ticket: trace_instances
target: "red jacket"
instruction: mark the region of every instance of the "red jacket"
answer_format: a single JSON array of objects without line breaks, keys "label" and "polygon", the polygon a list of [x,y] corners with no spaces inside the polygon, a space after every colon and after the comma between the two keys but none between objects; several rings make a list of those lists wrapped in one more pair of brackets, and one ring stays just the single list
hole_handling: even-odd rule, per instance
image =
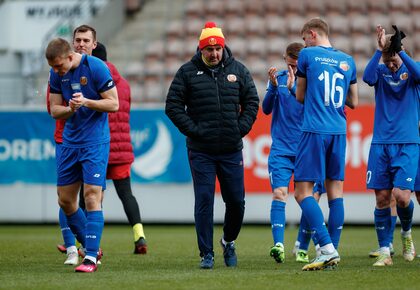
[{"label": "red jacket", "polygon": [[121,76],[115,66],[111,63],[107,61],[106,63],[110,70],[113,79],[117,89],[119,101],[119,110],[113,113],[109,113],[109,124],[111,136],[110,153],[108,164],[119,164],[132,163],[134,160],[133,148],[131,143],[130,130],[130,126],[129,122],[130,118],[131,92],[128,81]]},{"label": "red jacket", "polygon": [[[56,125],[54,133],[54,139],[56,143],[60,143],[61,144],[63,140],[62,137],[63,132],[66,120],[62,119],[56,119]],[[46,98],[47,108],[48,113],[51,114],[50,107],[50,98],[49,100],[50,92],[50,87],[48,83]]]}]

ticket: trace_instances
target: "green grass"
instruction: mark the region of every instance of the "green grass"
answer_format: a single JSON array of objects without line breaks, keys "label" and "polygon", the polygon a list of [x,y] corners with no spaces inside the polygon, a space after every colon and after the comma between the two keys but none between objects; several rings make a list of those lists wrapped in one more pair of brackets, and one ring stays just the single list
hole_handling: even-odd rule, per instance
[{"label": "green grass", "polygon": [[[0,289],[165,289],[287,289],[420,289],[420,258],[410,263],[404,261],[401,255],[401,242],[396,231],[394,244],[397,253],[394,259],[394,266],[383,268],[372,268],[373,259],[368,258],[367,253],[377,246],[375,233],[373,227],[346,227],[343,232],[340,247],[341,262],[337,270],[331,271],[301,272],[302,265],[295,262],[290,252],[293,245],[297,229],[293,227],[286,228],[286,263],[277,265],[268,255],[272,242],[270,226],[244,226],[237,241],[238,267],[233,269],[224,267],[221,248],[218,243],[222,230],[220,226],[215,227],[214,243],[215,249],[215,268],[211,270],[200,270],[194,226],[181,226],[169,225],[165,226],[145,225],[149,251],[147,255],[140,256],[132,254],[133,247],[132,232],[130,226],[106,225],[102,239],[102,247],[104,251],[103,263],[94,274],[74,273],[73,267],[64,265],[65,256],[56,250],[55,245],[61,242],[60,232],[58,226],[0,226]],[[418,228],[413,228],[414,241],[420,246],[420,235],[416,235]],[[310,257],[315,256],[311,245]]]}]

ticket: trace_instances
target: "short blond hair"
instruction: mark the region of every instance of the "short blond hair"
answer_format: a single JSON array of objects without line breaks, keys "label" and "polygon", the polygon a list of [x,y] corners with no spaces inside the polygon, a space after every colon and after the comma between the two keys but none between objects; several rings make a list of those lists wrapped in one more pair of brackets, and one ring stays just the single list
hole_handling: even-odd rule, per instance
[{"label": "short blond hair", "polygon": [[313,18],[306,22],[301,30],[301,34],[303,34],[309,31],[310,30],[315,30],[319,33],[325,34],[327,37],[329,34],[329,27],[326,21],[318,17],[317,18]]},{"label": "short blond hair", "polygon": [[45,56],[47,60],[52,61],[59,57],[67,56],[72,50],[69,42],[66,40],[62,38],[56,38],[52,40],[51,40],[48,45],[45,52]]}]

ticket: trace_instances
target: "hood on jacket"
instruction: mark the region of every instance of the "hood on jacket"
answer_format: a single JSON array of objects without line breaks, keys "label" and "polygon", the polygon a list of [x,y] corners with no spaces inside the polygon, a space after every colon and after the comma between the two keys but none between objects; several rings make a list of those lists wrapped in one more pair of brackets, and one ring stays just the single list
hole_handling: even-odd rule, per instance
[{"label": "hood on jacket", "polygon": [[109,69],[110,69],[111,75],[115,83],[118,83],[121,77],[120,73],[119,72],[115,66],[115,65],[110,62],[107,61],[105,62]]}]

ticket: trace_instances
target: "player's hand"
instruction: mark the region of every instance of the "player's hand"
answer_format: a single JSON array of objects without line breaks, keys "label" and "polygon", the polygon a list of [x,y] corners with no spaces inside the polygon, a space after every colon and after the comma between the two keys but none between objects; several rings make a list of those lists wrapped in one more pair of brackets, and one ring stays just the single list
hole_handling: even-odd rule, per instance
[{"label": "player's hand", "polygon": [[69,107],[71,112],[73,112],[73,113],[77,111],[77,108],[74,103],[71,102],[71,99],[69,102]]},{"label": "player's hand", "polygon": [[402,49],[402,45],[401,40],[406,36],[404,32],[399,30],[397,26],[396,25],[392,25],[392,27],[395,31],[394,35],[392,37],[391,35],[391,40],[390,51],[393,56],[395,53],[399,53]]},{"label": "player's hand", "polygon": [[268,71],[268,74],[270,82],[273,86],[278,86],[277,75],[277,69],[275,67],[271,67]]},{"label": "player's hand", "polygon": [[379,50],[382,51],[385,46],[385,41],[386,43],[385,36],[385,30],[381,25],[377,25],[376,29],[377,37],[377,45]]},{"label": "player's hand", "polygon": [[84,106],[84,104],[86,100],[81,92],[78,92],[73,94],[73,98],[71,100],[70,98],[69,104],[70,108],[74,111],[77,111],[80,107]]},{"label": "player's hand", "polygon": [[296,77],[292,67],[289,64],[288,67],[288,71],[287,86],[289,90],[291,90],[295,82]]}]

